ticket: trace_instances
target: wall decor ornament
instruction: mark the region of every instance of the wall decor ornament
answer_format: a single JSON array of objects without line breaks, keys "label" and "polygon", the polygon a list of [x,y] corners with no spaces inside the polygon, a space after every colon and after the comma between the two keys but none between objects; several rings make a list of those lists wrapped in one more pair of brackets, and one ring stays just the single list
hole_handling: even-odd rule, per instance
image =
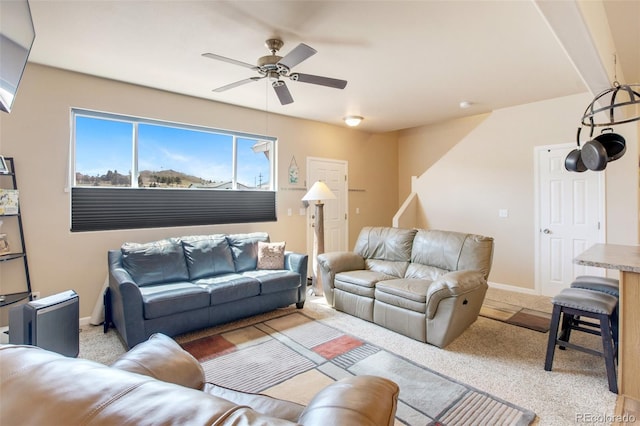
[{"label": "wall decor ornament", "polygon": [[295,156],[292,156],[292,158],[290,162],[288,174],[289,178],[289,184],[298,184],[299,180],[299,169],[297,163],[295,159]]}]

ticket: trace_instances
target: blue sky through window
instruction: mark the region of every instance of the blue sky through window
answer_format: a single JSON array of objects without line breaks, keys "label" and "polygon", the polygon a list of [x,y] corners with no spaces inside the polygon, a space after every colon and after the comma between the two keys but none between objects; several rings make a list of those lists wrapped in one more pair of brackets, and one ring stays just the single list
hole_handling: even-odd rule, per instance
[{"label": "blue sky through window", "polygon": [[[200,178],[207,182],[230,182],[232,178],[233,152],[233,135],[145,123],[138,123],[138,170],[156,172],[171,170]],[[103,176],[109,171],[116,171],[124,176],[131,173],[134,123],[124,121],[76,115],[75,126],[75,172],[90,176]],[[237,157],[237,181],[246,187],[255,187],[268,184],[270,175],[270,163],[266,154],[255,147],[261,141],[247,138],[238,138]]]}]

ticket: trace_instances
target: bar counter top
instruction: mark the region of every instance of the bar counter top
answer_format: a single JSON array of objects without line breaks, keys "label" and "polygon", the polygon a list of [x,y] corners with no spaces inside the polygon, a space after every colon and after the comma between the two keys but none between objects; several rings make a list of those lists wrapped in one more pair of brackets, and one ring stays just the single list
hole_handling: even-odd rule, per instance
[{"label": "bar counter top", "polygon": [[608,244],[596,244],[582,253],[574,259],[574,263],[582,265],[622,271],[640,273],[640,246],[635,246]]}]

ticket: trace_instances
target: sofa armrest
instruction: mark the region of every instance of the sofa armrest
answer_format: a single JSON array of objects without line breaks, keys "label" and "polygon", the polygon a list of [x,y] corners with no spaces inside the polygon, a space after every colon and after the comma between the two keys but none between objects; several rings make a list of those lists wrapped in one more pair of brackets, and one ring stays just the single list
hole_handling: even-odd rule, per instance
[{"label": "sofa armrest", "polygon": [[305,407],[305,406],[293,402],[275,398],[265,394],[250,393],[236,390],[216,385],[212,383],[205,383],[203,391],[211,395],[222,398],[235,404],[249,407],[260,414],[275,418],[287,420],[293,423],[297,423],[297,421]]},{"label": "sofa armrest", "polygon": [[297,422],[306,426],[324,426],[328,424],[345,425],[374,426],[394,424],[399,388],[397,384],[385,378],[367,375],[350,377],[331,384],[317,393],[302,413]]},{"label": "sofa armrest", "polygon": [[285,252],[285,269],[300,274],[300,286],[298,289],[298,303],[304,303],[306,299],[307,276],[308,262],[308,255],[294,252]]},{"label": "sofa armrest", "polygon": [[152,377],[161,381],[168,382],[195,389],[202,390],[205,383],[205,373],[200,363],[171,338],[161,333],[155,333],[147,340],[140,343],[130,350],[119,357],[110,367]]},{"label": "sofa armrest", "polygon": [[365,259],[361,256],[353,252],[344,252],[331,252],[318,255],[318,264],[324,295],[329,305],[334,307],[334,297],[333,293],[335,277],[336,274],[346,271],[357,270],[365,270]]},{"label": "sofa armrest", "polygon": [[120,250],[109,250],[108,255],[109,281],[111,312],[111,319],[116,327],[128,350],[145,339],[143,305],[142,295],[138,286],[130,275],[122,266],[121,261],[122,255]]},{"label": "sofa armrest", "polygon": [[426,301],[427,307],[426,314],[428,319],[433,319],[437,311],[439,303],[444,299],[461,295],[474,290],[480,287],[487,287],[487,283],[483,273],[479,271],[464,270],[450,272],[433,281],[427,290]]}]

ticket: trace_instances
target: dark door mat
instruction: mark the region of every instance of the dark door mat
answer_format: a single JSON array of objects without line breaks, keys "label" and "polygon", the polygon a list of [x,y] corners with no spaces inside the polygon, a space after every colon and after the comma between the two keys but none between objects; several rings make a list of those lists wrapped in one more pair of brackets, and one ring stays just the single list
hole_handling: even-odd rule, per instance
[{"label": "dark door mat", "polygon": [[485,299],[480,312],[481,316],[514,325],[544,333],[549,332],[551,314],[545,312],[539,311],[488,299]]}]

